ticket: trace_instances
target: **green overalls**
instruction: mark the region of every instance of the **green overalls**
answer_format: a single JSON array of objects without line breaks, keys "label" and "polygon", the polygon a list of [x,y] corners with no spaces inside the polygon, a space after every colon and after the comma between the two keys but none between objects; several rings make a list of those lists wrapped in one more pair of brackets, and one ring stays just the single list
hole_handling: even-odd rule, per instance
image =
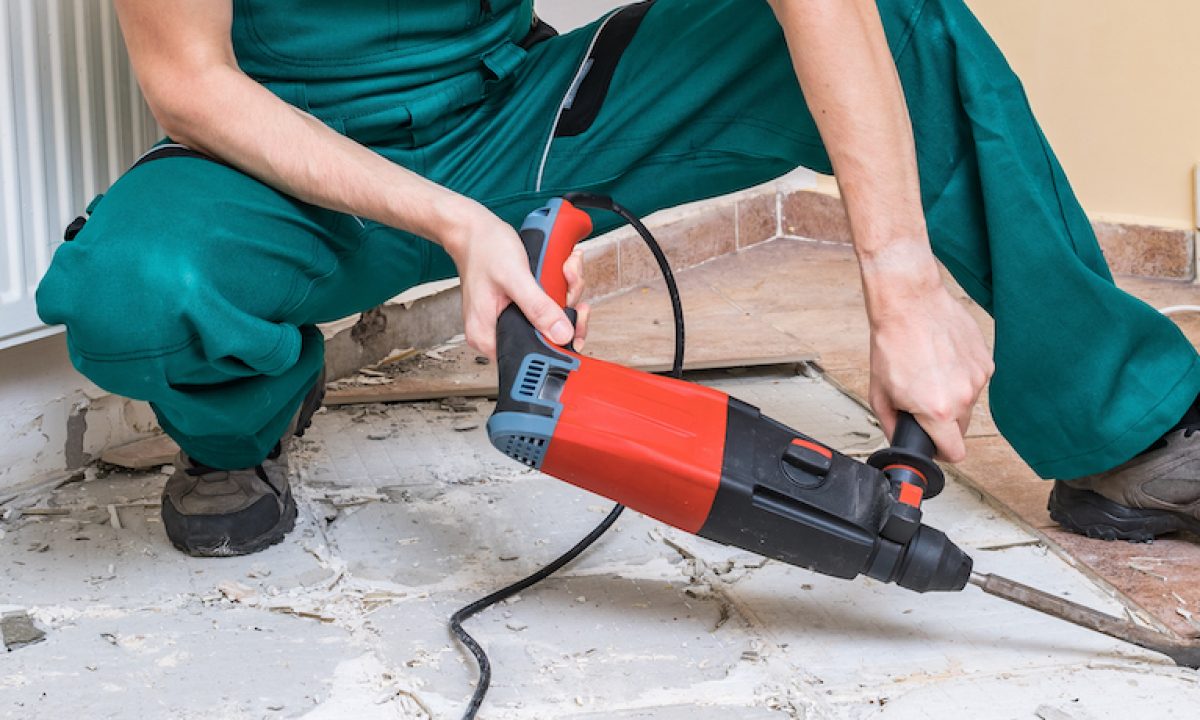
[{"label": "green overalls", "polygon": [[[608,193],[640,214],[754,185],[799,166],[830,173],[830,162],[796,82],[781,31],[764,1],[666,0],[631,6],[570,34],[538,41],[528,0],[235,0],[234,44],[241,67],[281,97],[393,161],[484,203],[514,226],[547,198],[575,189]],[[78,369],[106,390],[151,402],[163,426],[189,454],[214,467],[256,465],[276,443],[322,364],[322,338],[313,325],[373,307],[408,287],[456,273],[448,256],[434,244],[386,226],[303,204],[217,161],[170,153],[134,167],[103,196],[77,238],[60,246],[37,296],[44,321],[66,324],[71,357]],[[1147,447],[1181,417],[1200,389],[1196,352],[1171,321],[1114,287],[1091,228],[1004,58],[961,0],[879,0],[882,16],[911,111],[929,228],[935,252],[971,296],[996,317],[996,372],[990,389],[998,428],[1038,473],[1068,479],[1112,467]]]}]

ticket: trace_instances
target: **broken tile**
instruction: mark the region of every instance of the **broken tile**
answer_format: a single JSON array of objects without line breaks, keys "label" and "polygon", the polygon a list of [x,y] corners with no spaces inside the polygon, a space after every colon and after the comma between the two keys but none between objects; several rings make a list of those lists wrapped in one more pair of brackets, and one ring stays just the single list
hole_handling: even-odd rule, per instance
[{"label": "broken tile", "polygon": [[45,632],[36,626],[32,618],[24,611],[11,611],[0,614],[0,635],[6,648],[10,652],[35,643],[42,642],[45,638]]},{"label": "broken tile", "polygon": [[101,460],[108,464],[131,469],[144,470],[159,467],[173,462],[179,450],[178,445],[167,435],[160,434],[106,450],[101,454]]}]

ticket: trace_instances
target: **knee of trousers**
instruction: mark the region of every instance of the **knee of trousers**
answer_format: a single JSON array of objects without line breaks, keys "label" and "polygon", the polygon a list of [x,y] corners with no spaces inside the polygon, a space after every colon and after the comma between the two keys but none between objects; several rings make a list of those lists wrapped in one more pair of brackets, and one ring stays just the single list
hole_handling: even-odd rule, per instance
[{"label": "knee of trousers", "polygon": [[65,326],[70,355],[77,369],[106,390],[141,399],[155,399],[151,387],[165,382],[161,358],[184,345],[190,333],[184,322],[178,277],[181,269],[170,263],[151,268],[147,262],[125,256],[119,252],[107,252],[105,237],[81,238],[60,247],[37,290],[37,310],[45,323]]},{"label": "knee of trousers", "polygon": [[[242,310],[218,291],[209,274],[217,269],[192,254],[177,254],[161,248],[152,241],[131,243],[103,237],[85,236],[86,230],[75,241],[61,245],[37,291],[38,312],[45,323],[65,325],[71,359],[76,368],[100,387],[125,396],[160,403],[174,395],[173,386],[212,384],[258,374],[278,374],[288,369],[300,352],[301,337],[297,327],[267,321]],[[134,253],[121,248],[138,247]]]}]

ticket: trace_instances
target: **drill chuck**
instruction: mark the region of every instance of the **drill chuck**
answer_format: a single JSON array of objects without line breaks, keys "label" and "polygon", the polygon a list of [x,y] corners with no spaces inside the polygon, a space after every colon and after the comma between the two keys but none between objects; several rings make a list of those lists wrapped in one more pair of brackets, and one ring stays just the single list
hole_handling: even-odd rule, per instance
[{"label": "drill chuck", "polygon": [[875,555],[872,559],[866,575],[884,582],[893,582],[902,587],[919,593],[962,590],[969,581],[973,566],[972,559],[939,530],[922,524],[908,543],[901,545],[881,538]]}]

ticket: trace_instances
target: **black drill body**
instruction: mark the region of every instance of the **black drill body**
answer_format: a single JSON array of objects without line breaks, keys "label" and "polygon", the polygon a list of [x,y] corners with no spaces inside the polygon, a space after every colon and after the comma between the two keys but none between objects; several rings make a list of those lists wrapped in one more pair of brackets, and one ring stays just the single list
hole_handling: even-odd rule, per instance
[{"label": "black drill body", "polygon": [[900,482],[888,476],[909,472],[893,466],[886,472],[810,441],[795,445],[796,431],[761,414],[757,408],[731,398],[729,409],[727,448],[720,487],[700,536],[834,577],[850,579],[862,574],[919,592],[962,590],[971,574],[972,560],[938,530],[920,523],[920,510],[906,522],[898,522],[896,517],[911,516],[913,508],[899,501]]}]

